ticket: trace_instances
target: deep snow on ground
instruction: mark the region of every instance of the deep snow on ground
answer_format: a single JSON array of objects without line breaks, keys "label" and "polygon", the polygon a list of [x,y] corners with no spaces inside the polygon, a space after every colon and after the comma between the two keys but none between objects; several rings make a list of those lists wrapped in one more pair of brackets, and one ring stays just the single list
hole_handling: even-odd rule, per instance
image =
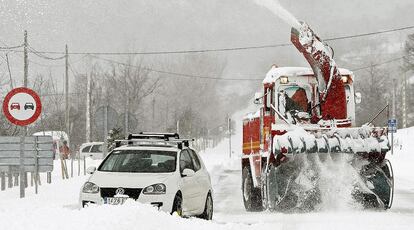
[{"label": "deep snow on ground", "polygon": [[[94,206],[84,209],[78,209],[78,193],[87,176],[76,176],[68,180],[62,180],[60,173],[60,164],[57,160],[52,184],[45,184],[45,178],[39,189],[39,194],[35,195],[31,186],[27,190],[27,198],[19,199],[18,187],[0,192],[0,229],[24,230],[31,229],[38,230],[60,229],[86,229],[90,230],[99,229],[188,229],[260,229],[264,228],[285,229],[414,229],[414,168],[412,164],[414,160],[414,128],[399,130],[397,137],[398,146],[394,154],[388,156],[394,167],[396,192],[393,207],[387,211],[341,209],[339,208],[309,213],[293,214],[288,214],[265,212],[249,213],[244,210],[241,191],[240,155],[241,151],[241,127],[239,124],[232,139],[233,149],[232,159],[229,159],[228,140],[223,141],[216,148],[200,153],[211,175],[214,192],[215,212],[212,222],[192,218],[184,219],[161,212],[152,207],[134,202],[130,202],[122,206]],[[89,161],[88,166],[99,163],[95,161]]]}]

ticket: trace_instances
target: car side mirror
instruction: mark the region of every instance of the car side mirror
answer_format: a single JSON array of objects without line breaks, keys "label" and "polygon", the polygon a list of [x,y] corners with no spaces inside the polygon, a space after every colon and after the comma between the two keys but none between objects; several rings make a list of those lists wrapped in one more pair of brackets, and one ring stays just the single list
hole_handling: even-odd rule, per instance
[{"label": "car side mirror", "polygon": [[96,171],[96,167],[92,166],[88,167],[86,171],[88,174],[92,174]]},{"label": "car side mirror", "polygon": [[362,96],[360,92],[356,92],[355,95],[355,102],[356,104],[360,104],[362,100]]},{"label": "car side mirror", "polygon": [[182,173],[182,176],[185,177],[190,177],[194,176],[195,172],[194,170],[187,168],[185,168]]},{"label": "car side mirror", "polygon": [[263,98],[263,96],[261,92],[256,92],[254,98],[254,104],[262,104]]}]

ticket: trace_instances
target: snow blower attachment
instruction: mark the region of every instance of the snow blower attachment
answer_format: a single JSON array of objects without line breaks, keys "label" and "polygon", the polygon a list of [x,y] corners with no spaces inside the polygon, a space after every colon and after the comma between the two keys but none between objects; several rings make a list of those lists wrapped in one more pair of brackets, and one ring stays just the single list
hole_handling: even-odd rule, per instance
[{"label": "snow blower attachment", "polygon": [[337,194],[337,199],[346,199],[338,194],[348,194],[351,199],[347,203],[356,203],[368,208],[390,208],[392,204],[394,179],[391,164],[385,157],[390,148],[387,129],[370,125],[355,128],[355,105],[360,99],[354,91],[353,83],[354,75],[351,71],[338,68],[333,58],[333,50],[314,34],[306,23],[302,23],[300,28],[292,28],[291,41],[310,64],[311,68],[273,66],[263,81],[263,94],[256,93],[255,103],[261,105],[259,111],[247,115],[243,121],[243,131],[242,186],[245,208],[249,211],[259,211],[265,209],[284,211],[308,211],[316,209],[328,201],[329,196]]}]

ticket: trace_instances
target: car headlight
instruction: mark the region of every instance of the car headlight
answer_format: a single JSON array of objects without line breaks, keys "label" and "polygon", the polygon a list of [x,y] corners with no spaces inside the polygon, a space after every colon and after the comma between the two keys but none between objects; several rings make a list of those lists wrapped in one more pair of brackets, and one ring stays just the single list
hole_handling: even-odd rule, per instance
[{"label": "car headlight", "polygon": [[165,184],[160,183],[158,184],[151,185],[143,189],[143,194],[165,194],[166,192],[166,188]]},{"label": "car headlight", "polygon": [[91,182],[86,182],[83,187],[82,192],[85,193],[98,193],[99,191],[99,187],[95,184]]}]

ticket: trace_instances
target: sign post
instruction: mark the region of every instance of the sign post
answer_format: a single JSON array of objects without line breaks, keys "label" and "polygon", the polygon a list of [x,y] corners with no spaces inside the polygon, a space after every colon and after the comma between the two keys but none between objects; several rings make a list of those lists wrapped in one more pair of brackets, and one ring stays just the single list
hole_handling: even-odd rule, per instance
[{"label": "sign post", "polygon": [[390,133],[391,131],[391,154],[393,154],[394,140],[394,133],[398,132],[397,131],[397,124],[398,124],[396,119],[394,118],[388,120],[388,129]]},{"label": "sign post", "polygon": [[[37,93],[30,89],[25,87],[18,87],[20,88],[15,88],[8,93],[4,99],[3,104],[3,112],[6,118],[12,123],[19,126],[26,126],[32,123],[37,120],[41,113],[42,107],[41,103],[40,98]],[[25,186],[27,178],[25,178],[24,160],[25,148],[25,138],[26,132],[23,132],[20,138],[20,161],[19,159],[20,166],[20,196],[22,199],[25,195]]]},{"label": "sign post", "polygon": [[104,141],[103,150],[103,157],[105,158],[107,154],[108,151],[107,146],[108,141],[107,143],[108,130],[110,130],[116,127],[116,123],[118,116],[118,114],[115,109],[111,107],[106,103],[105,105],[98,108],[95,113],[95,123],[98,129],[103,131],[103,143]]},{"label": "sign post", "polygon": [[389,119],[388,122],[388,128],[391,133],[396,133],[397,131],[397,124],[398,124],[396,119]]}]

